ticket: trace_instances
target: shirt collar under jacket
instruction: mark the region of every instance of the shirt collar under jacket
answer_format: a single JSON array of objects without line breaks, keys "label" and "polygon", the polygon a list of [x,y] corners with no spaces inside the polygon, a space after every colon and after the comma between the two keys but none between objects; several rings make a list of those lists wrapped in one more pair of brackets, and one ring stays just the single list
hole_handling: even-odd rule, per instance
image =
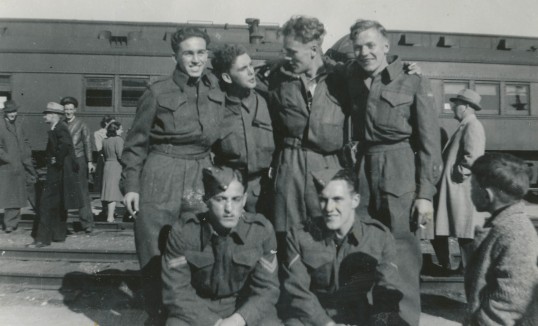
[{"label": "shirt collar under jacket", "polygon": [[[355,216],[355,221],[351,228],[348,232],[344,238],[344,240],[353,245],[356,246],[359,244],[359,239],[363,238],[362,237],[363,231],[362,223],[360,223],[358,218],[356,217]],[[329,246],[331,242],[333,242],[336,237],[336,235],[334,231],[330,230],[326,230],[325,235],[325,244]]]},{"label": "shirt collar under jacket", "polygon": [[[187,74],[182,71],[177,67],[176,68],[173,73],[172,77],[174,82],[179,86],[182,91],[184,90],[186,86],[192,86],[193,78],[192,78]],[[204,69],[204,70],[200,78],[199,77],[200,82],[203,82],[207,87],[212,86],[212,82],[210,78],[209,77],[210,71],[209,73],[207,69]]]},{"label": "shirt collar under jacket", "polygon": [[[210,243],[213,236],[219,236],[214,230],[208,218],[208,212],[201,215],[202,236],[201,234],[201,248],[202,250]],[[244,219],[244,215],[242,215],[239,220],[238,224],[229,232],[228,236],[232,237],[235,243],[240,244],[244,244],[248,230],[248,226],[246,224]]]}]

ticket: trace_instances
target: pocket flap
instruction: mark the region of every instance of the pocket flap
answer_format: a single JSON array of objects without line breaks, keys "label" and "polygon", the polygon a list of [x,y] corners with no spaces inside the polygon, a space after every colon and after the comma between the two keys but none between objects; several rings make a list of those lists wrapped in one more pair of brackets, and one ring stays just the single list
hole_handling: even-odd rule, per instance
[{"label": "pocket flap", "polygon": [[254,266],[260,258],[260,254],[258,250],[254,249],[247,249],[249,250],[244,250],[233,254],[233,262],[237,264],[245,266],[250,267]]},{"label": "pocket flap", "polygon": [[413,102],[413,96],[406,94],[386,90],[382,92],[381,97],[386,101],[393,107],[399,106],[400,105],[409,104]]},{"label": "pocket flap", "polygon": [[214,257],[212,253],[210,252],[205,252],[186,251],[185,256],[188,262],[195,267],[200,269],[211,265],[214,264]]},{"label": "pocket flap", "polygon": [[225,98],[224,93],[223,93],[219,90],[213,90],[215,89],[208,91],[208,98],[212,101],[220,104],[224,103]]},{"label": "pocket flap", "polygon": [[187,102],[187,98],[183,96],[178,96],[177,93],[170,93],[168,94],[164,94],[160,95],[157,99],[158,104],[162,107],[167,109],[171,111],[175,111],[183,104]]},{"label": "pocket flap", "polygon": [[324,265],[328,264],[328,263],[332,262],[333,258],[333,256],[330,252],[318,251],[311,251],[309,252],[305,252],[302,259],[305,265],[306,265],[313,269],[317,269]]}]

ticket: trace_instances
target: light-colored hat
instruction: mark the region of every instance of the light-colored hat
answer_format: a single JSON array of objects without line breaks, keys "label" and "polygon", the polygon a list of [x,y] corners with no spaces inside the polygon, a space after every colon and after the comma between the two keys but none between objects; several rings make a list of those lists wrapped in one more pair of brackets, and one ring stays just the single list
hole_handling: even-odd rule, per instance
[{"label": "light-colored hat", "polygon": [[464,89],[458,93],[456,97],[450,98],[451,103],[452,102],[456,101],[460,101],[464,102],[468,104],[476,110],[478,111],[482,109],[480,105],[481,97],[478,93],[472,90],[468,89]]},{"label": "light-colored hat", "polygon": [[54,102],[49,102],[46,107],[46,110],[43,111],[43,113],[54,113],[63,115],[65,114],[64,109],[64,108],[61,104]]}]

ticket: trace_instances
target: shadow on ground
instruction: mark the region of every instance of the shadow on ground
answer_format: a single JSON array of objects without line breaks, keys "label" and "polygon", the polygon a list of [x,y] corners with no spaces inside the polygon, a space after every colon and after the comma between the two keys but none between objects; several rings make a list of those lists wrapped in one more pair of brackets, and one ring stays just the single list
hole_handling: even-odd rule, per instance
[{"label": "shadow on ground", "polygon": [[465,315],[466,303],[456,299],[451,298],[446,295],[428,294],[421,294],[422,308],[422,312],[430,315],[439,317],[459,323],[462,323]]},{"label": "shadow on ground", "polygon": [[63,296],[63,302],[68,308],[74,312],[83,314],[90,319],[97,325],[143,325],[146,317],[142,304],[140,280],[138,271],[110,269],[93,274],[89,274],[80,272],[75,272],[66,274],[63,280],[62,287],[58,290]]}]

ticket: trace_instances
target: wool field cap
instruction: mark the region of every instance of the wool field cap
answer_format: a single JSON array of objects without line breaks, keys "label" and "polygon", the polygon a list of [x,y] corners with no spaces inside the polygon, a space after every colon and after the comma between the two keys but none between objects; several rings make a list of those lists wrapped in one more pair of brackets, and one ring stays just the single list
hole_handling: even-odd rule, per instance
[{"label": "wool field cap", "polygon": [[322,189],[326,187],[331,180],[333,179],[336,174],[342,170],[343,169],[323,169],[325,170],[315,171],[311,172],[313,176],[314,182],[318,188],[318,189]]},{"label": "wool field cap", "polygon": [[46,109],[42,112],[44,113],[48,113],[65,114],[64,109],[64,108],[61,104],[54,102],[49,102],[46,107]]},{"label": "wool field cap", "polygon": [[8,100],[4,102],[4,107],[3,111],[6,113],[17,112],[17,111],[19,107],[17,103],[15,101],[11,100]]},{"label": "wool field cap", "polygon": [[457,101],[461,101],[467,103],[477,111],[482,110],[482,107],[480,106],[481,96],[476,92],[472,90],[468,89],[464,89],[458,93],[456,97],[450,98],[451,103],[452,102]]},{"label": "wool field cap", "polygon": [[240,173],[239,171],[228,167],[209,167],[203,169],[202,173],[203,173],[202,179],[204,186],[205,194],[205,198],[210,198],[219,193],[226,191],[228,187],[233,180],[241,181],[237,179],[236,173]]}]

